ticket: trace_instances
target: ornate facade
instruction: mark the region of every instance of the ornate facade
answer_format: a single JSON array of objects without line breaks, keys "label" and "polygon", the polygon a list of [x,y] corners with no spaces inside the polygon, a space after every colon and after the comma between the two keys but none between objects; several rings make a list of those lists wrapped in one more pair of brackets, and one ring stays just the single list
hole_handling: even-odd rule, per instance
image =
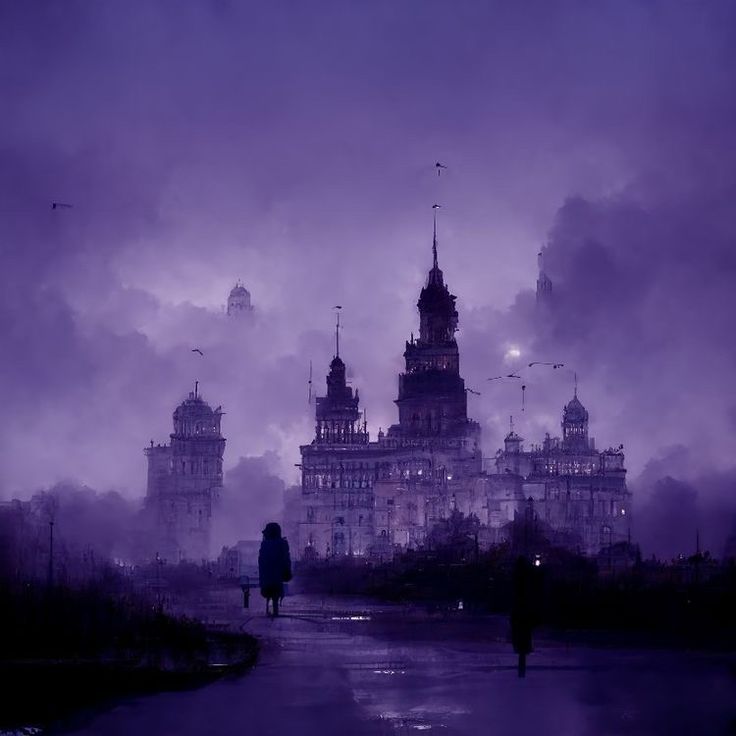
[{"label": "ornate facade", "polygon": [[222,466],[225,441],[221,433],[221,408],[212,409],[201,396],[195,383],[195,389],[175,410],[173,416],[173,430],[169,444],[150,445],[144,452],[148,461],[148,473],[146,503],[154,524],[155,552],[163,559],[173,562],[184,560],[200,561],[210,557],[210,533],[213,504],[217,499],[222,487],[223,470]]},{"label": "ornate facade", "polygon": [[327,395],[317,399],[315,438],[301,449],[302,487],[298,554],[312,558],[345,554],[388,556],[397,549],[423,548],[432,527],[455,511],[477,516],[481,523],[480,542],[484,547],[503,540],[509,534],[509,526],[518,513],[533,514],[561,543],[591,555],[627,537],[631,498],[626,488],[622,448],[598,453],[588,437],[588,414],[575,394],[563,411],[562,439],[547,437],[541,445],[525,452],[522,439],[512,429],[491,468],[483,470],[479,425],[467,417],[467,393],[460,371],[459,351],[455,337],[458,321],[455,296],[450,293],[438,264],[435,231],[432,267],[417,304],[421,330],[404,345],[405,370],[399,377],[397,405],[399,421],[371,442],[360,412],[358,393],[345,383],[345,365],[337,349],[327,379]]}]

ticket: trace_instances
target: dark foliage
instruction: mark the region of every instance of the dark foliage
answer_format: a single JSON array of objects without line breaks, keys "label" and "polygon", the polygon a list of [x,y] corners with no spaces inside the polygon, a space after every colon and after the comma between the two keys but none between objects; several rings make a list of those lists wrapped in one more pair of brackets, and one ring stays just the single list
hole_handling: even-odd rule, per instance
[{"label": "dark foliage", "polygon": [[[255,642],[250,636],[209,632],[202,624],[189,619],[167,615],[158,604],[131,593],[112,593],[99,582],[74,589],[60,586],[49,587],[31,583],[16,583],[0,588],[0,609],[3,619],[0,637],[0,670],[6,684],[0,726],[9,727],[25,724],[45,725],[67,717],[83,708],[98,707],[110,699],[126,695],[198,686],[230,671],[252,665],[256,652]],[[214,669],[210,666],[216,661],[228,666]]]}]

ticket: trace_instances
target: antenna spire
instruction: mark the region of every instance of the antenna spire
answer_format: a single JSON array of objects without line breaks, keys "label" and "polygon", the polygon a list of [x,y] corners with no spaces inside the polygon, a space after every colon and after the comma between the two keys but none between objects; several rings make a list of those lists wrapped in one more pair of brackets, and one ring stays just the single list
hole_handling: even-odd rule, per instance
[{"label": "antenna spire", "polygon": [[510,415],[509,420],[510,429],[510,433],[514,433],[513,415]]},{"label": "antenna spire", "polygon": [[437,211],[441,206],[436,203],[432,205],[433,213],[433,268],[438,268],[437,240]]},{"label": "antenna spire", "polygon": [[577,374],[578,373],[574,372],[574,397],[577,398],[578,379]]},{"label": "antenna spire", "polygon": [[310,359],[309,366],[308,392],[308,404],[312,404],[312,394],[313,372],[312,362]]},{"label": "antenna spire", "polygon": [[198,387],[199,381],[197,380],[195,380],[195,388],[194,395],[196,399],[198,396]]},{"label": "antenna spire", "polygon": [[336,305],[334,308],[336,311],[335,342],[336,348],[335,352],[335,356],[339,358],[339,340],[340,318],[340,311],[343,307],[340,305]]}]

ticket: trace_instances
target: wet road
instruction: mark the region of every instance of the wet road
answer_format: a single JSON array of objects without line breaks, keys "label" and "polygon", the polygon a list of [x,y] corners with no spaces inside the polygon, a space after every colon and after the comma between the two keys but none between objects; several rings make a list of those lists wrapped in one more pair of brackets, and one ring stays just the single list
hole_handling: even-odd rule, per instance
[{"label": "wet road", "polygon": [[411,734],[418,733],[520,735],[679,734],[696,735],[730,733],[736,718],[736,681],[731,657],[682,652],[604,650],[540,641],[530,658],[526,680],[517,678],[514,656],[505,640],[505,623],[497,619],[476,619],[460,613],[433,617],[417,611],[344,600],[289,598],[281,619],[265,620],[258,600],[255,611],[242,612],[234,598],[210,611],[209,616],[241,625],[263,641],[260,663],[251,673],[192,692],[162,694],[124,703],[97,717],[74,733],[119,736],[126,734],[186,736],[191,734],[254,735]]}]

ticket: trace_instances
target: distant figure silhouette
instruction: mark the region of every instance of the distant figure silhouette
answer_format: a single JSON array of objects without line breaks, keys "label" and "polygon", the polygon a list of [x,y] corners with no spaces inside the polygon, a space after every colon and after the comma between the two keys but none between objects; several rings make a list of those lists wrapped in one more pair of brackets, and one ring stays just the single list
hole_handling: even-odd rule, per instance
[{"label": "distant figure silhouette", "polygon": [[284,593],[284,583],[292,579],[290,552],[287,540],[282,537],[280,524],[270,521],[263,530],[263,540],[260,547],[259,556],[259,581],[262,596],[266,599],[266,611],[269,615],[269,601],[272,606],[272,614],[275,618],[279,612],[279,603]]},{"label": "distant figure silhouette", "polygon": [[532,630],[534,621],[533,602],[534,596],[533,569],[528,559],[520,556],[516,561],[513,574],[513,598],[510,618],[512,643],[514,652],[518,654],[518,676],[524,678],[526,671],[526,657],[532,650]]}]

